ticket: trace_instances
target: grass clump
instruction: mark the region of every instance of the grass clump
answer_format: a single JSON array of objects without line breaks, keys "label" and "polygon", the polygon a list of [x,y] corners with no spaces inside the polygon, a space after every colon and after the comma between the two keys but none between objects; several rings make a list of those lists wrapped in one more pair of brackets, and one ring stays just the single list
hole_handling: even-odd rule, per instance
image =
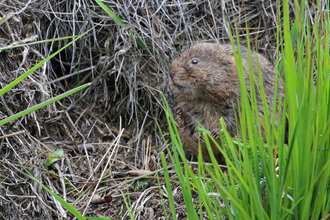
[{"label": "grass clump", "polygon": [[[275,127],[275,119],[265,121],[256,125],[255,119],[258,109],[254,101],[256,97],[256,92],[252,90],[248,93],[245,86],[243,69],[240,62],[241,56],[239,46],[237,54],[237,67],[240,73],[241,89],[241,106],[239,110],[240,126],[242,132],[241,139],[233,139],[224,129],[222,137],[224,145],[220,147],[225,158],[227,165],[226,169],[221,169],[211,154],[212,164],[203,164],[201,156],[198,157],[197,171],[195,172],[188,166],[169,106],[164,103],[168,118],[169,127],[174,153],[171,157],[180,181],[189,219],[201,219],[205,216],[212,219],[326,219],[330,210],[329,193],[330,156],[329,152],[330,140],[330,78],[329,45],[330,23],[329,14],[322,14],[321,9],[315,20],[314,25],[304,20],[305,12],[305,3],[295,3],[295,8],[298,13],[295,22],[295,34],[290,30],[288,1],[283,2],[283,12],[284,22],[282,27],[278,27],[278,45],[283,42],[278,48],[283,52],[282,62],[284,75],[285,95],[283,102],[279,94],[275,91],[278,101],[274,106],[268,106],[263,91],[263,85],[258,88],[264,103],[265,118],[272,118],[267,116],[268,108],[272,108],[278,112],[278,121]],[[217,144],[208,133],[204,131],[204,138],[207,144],[212,141]],[[266,140],[263,140],[259,127],[263,125],[267,133]],[[193,192],[198,192],[198,201],[193,202]],[[223,128],[225,124],[221,118],[220,122]],[[280,71],[276,67],[276,75]],[[289,129],[286,135],[286,125]],[[174,217],[175,210],[171,209]],[[278,13],[278,19],[282,16]]]}]

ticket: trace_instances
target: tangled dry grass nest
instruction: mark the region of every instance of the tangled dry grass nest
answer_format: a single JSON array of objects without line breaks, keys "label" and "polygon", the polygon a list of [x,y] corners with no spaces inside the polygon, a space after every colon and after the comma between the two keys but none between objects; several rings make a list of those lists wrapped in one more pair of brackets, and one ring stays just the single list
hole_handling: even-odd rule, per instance
[{"label": "tangled dry grass nest", "polygon": [[[216,41],[220,43],[229,43],[227,20],[233,33],[236,20],[241,44],[246,44],[246,23],[249,28],[251,44],[270,59],[274,58],[276,51],[276,33],[279,26],[276,20],[277,2],[272,0],[258,1],[223,0],[219,1],[204,0],[190,1],[186,0],[172,1],[140,1],[124,0],[103,2],[127,24],[122,27],[118,26],[94,1],[87,0],[49,1],[27,0],[2,0],[0,4],[0,17],[8,17],[0,26],[0,47],[81,34],[95,26],[93,30],[37,70],[17,86],[0,98],[0,118],[9,116],[64,92],[86,82],[92,82],[91,86],[82,93],[71,96],[17,120],[0,128],[0,181],[5,180],[0,186],[0,219],[47,219],[72,218],[53,197],[49,194],[24,171],[22,166],[28,169],[34,177],[70,203],[76,201],[75,208],[88,216],[105,216],[115,219],[129,219],[121,191],[131,198],[132,208],[138,219],[151,219],[164,217],[157,181],[153,180],[140,185],[144,180],[133,180],[127,173],[133,170],[156,170],[162,168],[160,161],[160,153],[167,152],[156,122],[160,124],[166,139],[166,123],[158,92],[152,88],[162,91],[170,102],[172,93],[168,90],[167,68],[170,62],[182,48],[198,41]],[[68,43],[72,39],[68,39],[0,51],[0,89],[5,86],[49,55]],[[54,149],[65,149],[64,158],[47,167],[42,164],[42,159],[47,159]],[[178,212],[181,219],[186,217],[179,185],[173,185]],[[97,204],[94,194],[111,197],[108,202]],[[135,40],[136,35],[150,47],[146,50],[142,49]],[[311,3],[307,16],[315,13]],[[291,5],[292,17],[296,15]],[[166,200],[166,191],[164,187],[164,195]],[[172,178],[176,178],[174,172]]]}]

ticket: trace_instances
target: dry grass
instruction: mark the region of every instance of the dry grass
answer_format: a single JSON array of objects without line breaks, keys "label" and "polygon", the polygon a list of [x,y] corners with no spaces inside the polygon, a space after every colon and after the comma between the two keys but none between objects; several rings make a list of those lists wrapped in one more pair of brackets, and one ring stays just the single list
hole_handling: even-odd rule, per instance
[{"label": "dry grass", "polygon": [[[76,209],[88,216],[107,216],[114,219],[119,219],[122,211],[125,220],[129,218],[120,190],[130,196],[133,210],[138,219],[151,219],[164,216],[157,181],[153,180],[143,185],[138,185],[145,180],[136,180],[129,182],[133,177],[126,172],[134,169],[145,170],[156,170],[161,168],[160,154],[166,149],[156,125],[156,119],[165,131],[167,127],[158,94],[151,87],[161,90],[170,101],[171,93],[168,88],[167,68],[177,52],[197,41],[216,41],[220,43],[229,43],[226,18],[233,29],[236,20],[242,45],[246,43],[246,21],[248,25],[252,44],[262,53],[270,59],[274,58],[276,50],[277,13],[276,1],[211,1],[206,0],[188,1],[103,1],[107,6],[127,24],[121,29],[95,2],[88,0],[49,1],[27,0],[2,0],[0,4],[0,17],[7,16],[7,20],[0,25],[0,47],[38,40],[42,40],[81,34],[104,19],[90,34],[78,41],[46,65],[39,69],[0,99],[0,118],[11,115],[86,82],[92,82],[92,86],[84,93],[72,96],[0,128],[0,182],[7,177],[0,187],[0,219],[22,219],[29,218],[58,219],[64,212],[59,204],[24,172],[20,164],[24,165],[35,177],[56,193],[71,203],[77,199]],[[62,40],[30,47],[19,48],[0,52],[0,89],[71,40]],[[56,174],[50,175],[41,163],[41,158],[47,158],[49,152],[60,148],[66,150],[65,158],[49,167]],[[178,212],[182,219],[186,216],[179,188],[173,185]],[[93,194],[102,192],[102,196],[111,195],[113,199],[108,203],[90,204]],[[134,33],[150,46],[149,50],[143,50],[137,45]],[[312,18],[315,11],[312,2],[306,19]],[[92,187],[84,193],[87,186]],[[71,214],[66,214],[67,218],[71,218]],[[291,6],[293,18],[295,13]],[[325,0],[320,1],[325,6]],[[172,178],[177,179],[174,173]]]}]

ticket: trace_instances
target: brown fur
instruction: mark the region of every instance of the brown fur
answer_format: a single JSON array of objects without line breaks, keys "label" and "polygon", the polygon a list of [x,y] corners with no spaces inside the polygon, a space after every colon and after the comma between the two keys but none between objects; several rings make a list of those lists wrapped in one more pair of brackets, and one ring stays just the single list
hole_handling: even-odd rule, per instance
[{"label": "brown fur", "polygon": [[[231,45],[222,45],[211,43],[200,43],[190,47],[174,60],[170,66],[169,70],[169,74],[172,80],[172,90],[175,97],[176,117],[180,134],[184,145],[197,155],[198,151],[197,134],[196,129],[199,123],[214,134],[219,132],[218,127],[219,123],[218,118],[223,117],[228,131],[232,136],[236,135],[235,113],[238,116],[234,109],[238,110],[237,101],[240,95],[240,88],[239,77]],[[268,104],[272,104],[275,87],[275,70],[272,64],[263,56],[259,54],[258,58],[263,78],[263,82]],[[245,47],[241,47],[247,90],[250,91],[249,82],[249,73],[248,52]],[[216,146],[212,146],[213,152],[219,163],[224,163],[223,157]],[[253,67],[253,71],[257,80],[258,78],[258,66],[253,52],[251,51]],[[205,161],[211,161],[204,142],[201,141],[202,154]],[[261,98],[258,97],[259,117],[264,118]],[[283,86],[279,81],[279,93],[283,93]],[[197,60],[197,64],[192,63]]]}]

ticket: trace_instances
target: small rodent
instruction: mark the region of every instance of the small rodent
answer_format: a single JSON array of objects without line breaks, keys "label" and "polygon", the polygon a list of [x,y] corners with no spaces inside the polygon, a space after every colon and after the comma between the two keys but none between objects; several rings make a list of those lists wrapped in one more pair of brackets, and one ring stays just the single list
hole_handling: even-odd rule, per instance
[{"label": "small rodent", "polygon": [[[219,118],[223,117],[227,129],[231,136],[235,136],[237,132],[235,120],[235,113],[238,118],[238,99],[240,103],[240,82],[232,47],[231,45],[222,45],[214,43],[198,43],[181,53],[178,57],[174,59],[169,68],[169,75],[172,81],[171,86],[173,94],[175,98],[175,106],[176,120],[178,124],[178,128],[183,145],[197,155],[198,151],[198,135],[197,128],[199,124],[211,131],[211,135],[215,137],[219,135]],[[275,87],[275,70],[273,65],[263,56],[258,53],[258,60],[262,74],[264,88],[270,111],[272,113],[272,106]],[[247,90],[250,91],[249,80],[249,74],[248,49],[241,45],[242,58]],[[253,50],[251,54],[254,75],[258,82],[258,66]],[[216,146],[212,146],[213,152],[218,162],[223,164],[225,160]],[[201,141],[202,154],[204,160],[209,162],[210,158],[205,143]],[[259,117],[264,118],[262,101],[256,88],[257,97],[258,95],[257,103],[259,111]],[[278,83],[278,93],[281,97],[283,93],[283,86],[279,78]]]}]

